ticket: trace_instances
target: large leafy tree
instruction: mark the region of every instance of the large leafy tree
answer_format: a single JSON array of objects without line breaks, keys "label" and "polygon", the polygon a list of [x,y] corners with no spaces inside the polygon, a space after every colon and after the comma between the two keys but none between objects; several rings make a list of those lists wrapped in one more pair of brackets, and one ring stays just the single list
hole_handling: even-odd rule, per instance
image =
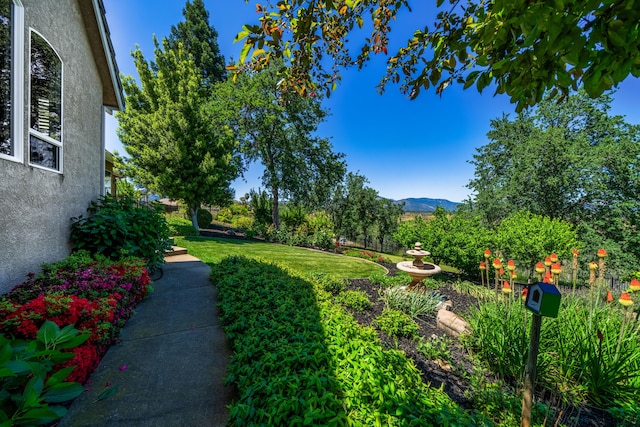
[{"label": "large leafy tree", "polygon": [[492,121],[488,135],[490,142],[477,150],[472,163],[475,167],[474,179],[468,185],[476,193],[473,202],[489,224],[495,225],[515,211],[523,210],[554,219],[562,219],[575,224],[587,250],[594,253],[599,245],[618,253],[618,260],[623,252],[639,257],[637,230],[640,216],[640,127],[627,124],[622,116],[608,116],[610,96],[591,99],[584,93],[579,93],[560,103],[553,97],[546,97],[535,110],[520,114],[512,121],[506,116]]},{"label": "large leafy tree", "polygon": [[323,207],[329,202],[333,190],[342,179],[346,168],[342,153],[335,153],[330,141],[316,135],[317,128],[326,115],[318,98],[280,90],[275,69],[269,68],[260,72],[242,76],[234,82],[228,82],[225,86],[225,92],[216,93],[216,103],[230,105],[238,113],[232,123],[240,142],[246,166],[258,161],[264,168],[262,184],[270,194],[272,205],[272,221],[277,228],[280,224],[279,206],[282,199],[305,208],[309,211]]},{"label": "large leafy tree", "polygon": [[176,50],[170,49],[166,40],[162,50],[158,45],[155,50],[155,63],[153,67],[143,56],[139,49],[133,52],[134,61],[140,78],[141,86],[129,75],[123,79],[127,108],[116,115],[119,121],[118,134],[129,156],[129,171],[136,181],[153,191],[186,202],[193,224],[197,230],[197,209],[203,204],[224,204],[233,197],[230,183],[238,174],[237,162],[234,156],[236,141],[223,122],[217,122],[225,116],[225,111],[215,111],[216,105],[210,104],[202,88],[202,79],[200,71],[179,44]]},{"label": "large leafy tree", "polygon": [[197,209],[203,204],[226,204],[234,196],[229,184],[239,173],[240,164],[235,151],[237,144],[227,124],[234,113],[227,105],[210,101],[213,93],[219,89],[226,76],[224,61],[217,43],[217,32],[209,23],[209,16],[201,0],[186,3],[183,13],[185,20],[172,27],[170,36],[162,41],[162,46],[154,37],[155,61],[148,62],[138,48],[132,54],[140,80],[140,85],[129,75],[122,80],[126,98],[126,109],[116,115],[119,121],[119,136],[128,154],[128,172],[137,182],[150,190],[185,202],[194,227],[198,230]]},{"label": "large leafy tree", "polygon": [[[430,16],[424,16],[424,26],[418,27],[406,43],[389,57],[387,71],[381,82],[381,88],[388,82],[402,82],[401,89],[414,99],[423,90],[433,86],[439,93],[452,83],[461,83],[466,88],[473,85],[481,91],[494,82],[497,93],[507,93],[520,109],[538,103],[547,89],[554,88],[566,94],[582,85],[591,96],[598,96],[630,75],[640,76],[640,37],[638,37],[640,10],[633,0],[598,0],[545,2],[484,0],[436,0]],[[341,67],[355,66],[362,67],[373,54],[388,53],[394,20],[401,26],[411,11],[408,0],[360,0],[309,2],[297,0],[284,0],[256,6],[260,16],[258,25],[246,25],[237,37],[245,42],[241,63],[251,53],[252,66],[260,67],[271,62],[274,57],[287,58],[290,66],[285,72],[291,85],[302,93],[321,87],[329,91],[340,78],[339,73]]]}]

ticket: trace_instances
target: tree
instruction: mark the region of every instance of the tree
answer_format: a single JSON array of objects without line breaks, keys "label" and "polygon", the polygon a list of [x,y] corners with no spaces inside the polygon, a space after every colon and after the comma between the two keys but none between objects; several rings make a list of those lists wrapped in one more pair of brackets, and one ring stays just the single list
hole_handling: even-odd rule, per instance
[{"label": "tree", "polygon": [[[424,19],[425,25],[416,29],[412,37],[387,60],[387,71],[381,82],[382,90],[388,82],[402,82],[401,89],[413,99],[432,85],[438,94],[453,83],[463,84],[466,89],[474,85],[480,92],[494,82],[497,93],[507,93],[520,112],[525,106],[535,105],[549,88],[566,94],[582,85],[593,98],[616,85],[630,75],[640,77],[640,40],[638,33],[640,10],[632,0],[534,2],[469,0],[465,2],[436,0],[436,8]],[[282,68],[291,86],[301,93],[335,88],[341,67],[363,67],[373,54],[388,53],[392,23],[409,15],[400,13],[411,9],[407,0],[384,1],[380,0],[305,2],[297,0],[282,0],[276,4],[258,5],[259,25],[245,25],[237,38],[245,42],[239,62],[244,62],[251,52],[252,66],[259,68],[268,64],[275,58],[287,58],[289,69]]]},{"label": "tree", "polygon": [[274,69],[270,68],[258,73],[247,75],[225,85],[226,92],[219,94],[216,102],[225,105],[231,105],[238,113],[234,128],[241,142],[241,149],[246,164],[258,161],[265,167],[261,183],[270,193],[272,204],[272,220],[276,228],[280,226],[279,211],[280,201],[284,199],[304,207],[309,211],[324,207],[330,199],[333,189],[343,178],[345,171],[344,154],[333,152],[331,143],[326,139],[314,135],[319,124],[327,114],[322,109],[318,97],[302,96],[295,93],[282,93],[278,85],[278,78]]},{"label": "tree", "polygon": [[155,63],[153,67],[145,60],[140,50],[136,49],[132,54],[141,82],[141,88],[131,76],[123,78],[123,86],[126,96],[126,109],[116,114],[119,123],[118,134],[129,156],[129,171],[135,179],[149,189],[174,199],[183,200],[191,217],[194,228],[198,229],[197,211],[201,204],[224,204],[233,198],[230,183],[238,174],[237,160],[234,156],[236,141],[223,120],[228,111],[215,110],[219,105],[207,103],[208,99],[201,89],[202,79],[200,71],[179,43],[177,50],[171,50],[166,39],[161,50],[156,40]]},{"label": "tree", "polygon": [[380,250],[384,252],[384,247],[385,239],[391,238],[398,228],[399,221],[403,211],[404,204],[399,204],[389,199],[379,198],[378,201],[378,205],[376,222],[377,226],[377,238],[380,245]]},{"label": "tree", "polygon": [[556,98],[548,96],[532,111],[520,113],[514,121],[505,116],[492,121],[488,144],[479,148],[471,163],[475,166],[474,178],[467,186],[476,192],[473,204],[483,215],[488,224],[495,226],[512,213],[523,210],[552,219],[562,219],[576,225],[580,238],[593,253],[600,245],[611,249],[611,259],[619,258],[624,251],[633,254],[636,259],[640,259],[636,236],[640,215],[640,127],[627,124],[621,116],[608,116],[610,96],[590,99],[584,92],[568,97],[566,102],[558,103]]},{"label": "tree", "polygon": [[217,41],[218,34],[214,27],[209,24],[209,15],[205,8],[202,0],[193,0],[193,4],[188,1],[182,11],[185,21],[171,27],[171,32],[167,40],[168,48],[176,51],[180,42],[184,49],[193,59],[196,66],[202,74],[202,84],[206,86],[226,80],[225,60],[220,51]]}]

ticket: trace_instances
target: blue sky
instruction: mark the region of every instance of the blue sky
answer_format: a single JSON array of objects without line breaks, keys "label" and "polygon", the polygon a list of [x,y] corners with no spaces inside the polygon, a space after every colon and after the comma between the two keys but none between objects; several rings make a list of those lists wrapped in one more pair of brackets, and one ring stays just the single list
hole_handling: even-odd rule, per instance
[{"label": "blue sky", "polygon": [[[449,87],[440,98],[433,90],[422,92],[417,100],[410,101],[393,85],[381,96],[374,89],[383,73],[386,58],[381,55],[361,71],[351,70],[343,73],[342,83],[324,104],[331,114],[319,130],[320,135],[331,139],[335,150],[346,154],[347,170],[367,176],[370,186],[378,191],[380,196],[395,199],[414,197],[442,198],[458,202],[467,198],[471,192],[465,186],[473,176],[473,167],[468,163],[477,148],[487,143],[486,134],[490,127],[490,120],[508,114],[515,116],[515,106],[510,104],[508,96],[494,96],[490,89],[480,94],[474,89],[464,91],[458,86]],[[182,11],[186,0],[104,0],[107,18],[119,68],[122,73],[138,77],[130,53],[138,44],[147,59],[153,59],[152,35],[162,38],[169,35],[171,26],[183,20]],[[238,58],[241,44],[232,42],[244,23],[258,23],[254,0],[247,5],[244,0],[204,0],[212,24],[218,32],[218,44],[227,60]],[[611,114],[625,115],[629,123],[640,124],[640,80],[629,76],[614,96]],[[391,35],[392,42],[403,43],[414,30],[425,24],[426,4],[435,3],[430,0],[416,0],[413,13],[404,13]],[[237,199],[252,188],[260,188],[260,165],[252,165],[245,178],[236,180],[233,185]],[[106,127],[107,150],[125,152],[116,135],[117,121],[108,115]]]}]

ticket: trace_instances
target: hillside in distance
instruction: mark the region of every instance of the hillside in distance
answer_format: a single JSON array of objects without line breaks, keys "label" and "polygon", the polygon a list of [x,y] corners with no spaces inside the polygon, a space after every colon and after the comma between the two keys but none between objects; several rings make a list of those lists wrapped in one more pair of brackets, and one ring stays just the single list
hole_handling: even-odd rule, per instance
[{"label": "hillside in distance", "polygon": [[452,211],[456,210],[459,203],[454,202],[444,199],[420,198],[408,198],[406,199],[396,200],[395,203],[404,203],[404,212],[431,212],[435,211],[436,207],[441,206],[446,210]]}]

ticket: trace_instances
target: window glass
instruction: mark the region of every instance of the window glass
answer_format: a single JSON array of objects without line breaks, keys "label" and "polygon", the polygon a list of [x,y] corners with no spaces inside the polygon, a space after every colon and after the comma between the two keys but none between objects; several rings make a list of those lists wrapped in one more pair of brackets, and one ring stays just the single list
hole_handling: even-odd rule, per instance
[{"label": "window glass", "polygon": [[53,169],[60,170],[60,165],[62,134],[62,63],[54,50],[45,39],[33,31],[31,37],[30,90],[30,163]]},{"label": "window glass", "polygon": [[11,77],[12,63],[12,0],[0,0],[0,153],[13,156],[14,152],[12,140],[12,116],[11,93],[12,81]]}]

